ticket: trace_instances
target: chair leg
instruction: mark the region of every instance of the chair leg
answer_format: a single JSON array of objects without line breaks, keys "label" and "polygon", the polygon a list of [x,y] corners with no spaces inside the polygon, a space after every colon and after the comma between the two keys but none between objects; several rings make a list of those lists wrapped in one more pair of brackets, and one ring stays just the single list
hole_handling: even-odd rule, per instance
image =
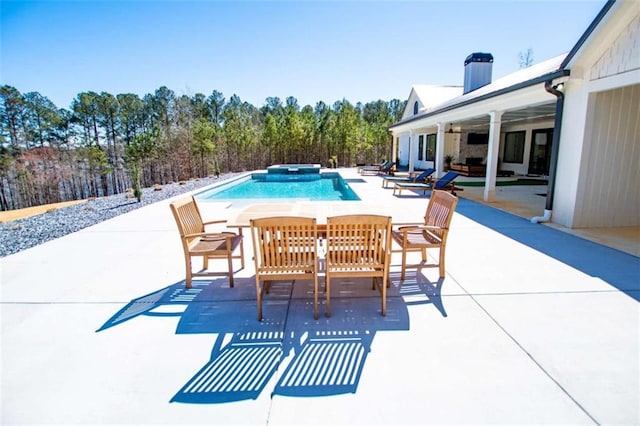
[{"label": "chair leg", "polygon": [[191,258],[189,255],[185,255],[186,274],[185,285],[186,288],[189,289],[192,287],[192,271]]},{"label": "chair leg", "polygon": [[229,280],[230,286],[232,289],[234,286],[234,275],[233,266],[232,259],[233,261],[232,254],[233,253],[228,253],[227,257],[228,263]]},{"label": "chair leg", "polygon": [[328,274],[326,274],[325,277],[325,286],[326,306],[326,310],[325,314],[327,318],[331,316],[330,297],[330,279]]},{"label": "chair leg", "polygon": [[263,317],[262,312],[262,293],[261,288],[260,281],[256,276],[256,286],[257,306],[257,315],[258,321],[262,321]]},{"label": "chair leg", "polygon": [[318,321],[319,316],[318,307],[318,280],[317,273],[314,278],[314,319]]},{"label": "chair leg", "polygon": [[445,274],[445,252],[444,247],[441,246],[439,249],[439,276],[440,278],[444,278]]},{"label": "chair leg", "polygon": [[405,279],[406,267],[406,259],[407,253],[406,249],[403,249],[402,252],[402,256],[401,275],[401,280],[403,280]]},{"label": "chair leg", "polygon": [[381,308],[382,312],[382,316],[386,316],[386,299],[388,278],[387,274],[384,274],[382,280],[381,292],[382,304]]},{"label": "chair leg", "polygon": [[[245,268],[244,251],[244,244],[242,240],[240,243],[240,253],[241,265],[241,269],[243,269]],[[240,235],[242,235],[242,230],[240,227]]]}]

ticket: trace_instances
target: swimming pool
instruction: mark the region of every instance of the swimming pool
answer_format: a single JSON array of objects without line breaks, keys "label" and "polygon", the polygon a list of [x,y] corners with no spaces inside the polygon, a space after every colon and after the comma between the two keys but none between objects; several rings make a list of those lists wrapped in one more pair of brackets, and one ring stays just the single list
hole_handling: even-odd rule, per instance
[{"label": "swimming pool", "polygon": [[361,200],[358,196],[344,179],[337,172],[328,172],[313,174],[279,174],[253,173],[243,178],[228,182],[197,194],[196,198],[203,201],[231,201],[235,206],[243,200],[248,200],[252,202],[266,202],[273,201],[281,202],[285,200],[293,202],[298,201],[356,201]]}]

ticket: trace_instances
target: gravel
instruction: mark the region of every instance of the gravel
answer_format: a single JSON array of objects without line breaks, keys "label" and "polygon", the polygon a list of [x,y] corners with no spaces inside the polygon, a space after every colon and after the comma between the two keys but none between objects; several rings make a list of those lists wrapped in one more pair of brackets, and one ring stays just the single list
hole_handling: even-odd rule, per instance
[{"label": "gravel", "polygon": [[162,189],[157,191],[152,187],[143,189],[142,202],[137,202],[136,198],[126,198],[125,194],[120,194],[92,199],[86,202],[58,209],[42,214],[0,224],[0,257],[4,257],[80,230],[103,221],[153,203],[204,187],[233,177],[239,173],[222,174],[219,178],[206,178],[187,181],[183,184],[175,183],[162,185]]}]

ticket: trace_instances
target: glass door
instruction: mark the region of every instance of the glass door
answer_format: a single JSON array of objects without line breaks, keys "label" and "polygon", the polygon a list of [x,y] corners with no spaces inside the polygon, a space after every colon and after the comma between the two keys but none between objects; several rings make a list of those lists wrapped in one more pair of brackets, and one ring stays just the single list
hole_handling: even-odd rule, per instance
[{"label": "glass door", "polygon": [[549,173],[550,163],[551,145],[553,136],[553,128],[548,129],[541,129],[533,130],[528,172],[531,175],[541,175],[548,176]]}]

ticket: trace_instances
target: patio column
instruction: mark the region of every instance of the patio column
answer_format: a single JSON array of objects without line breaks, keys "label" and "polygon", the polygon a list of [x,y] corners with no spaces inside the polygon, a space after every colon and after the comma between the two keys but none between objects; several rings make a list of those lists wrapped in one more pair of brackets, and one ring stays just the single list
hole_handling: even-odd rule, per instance
[{"label": "patio column", "polygon": [[499,156],[499,144],[500,140],[501,118],[504,111],[491,111],[490,116],[489,141],[488,146],[486,170],[484,193],[483,199],[487,202],[491,202],[495,201],[495,192],[498,160]]},{"label": "patio column", "polygon": [[410,131],[408,148],[409,146],[409,157],[408,155],[409,161],[408,159],[409,164],[408,165],[410,174],[414,169],[414,154],[413,145],[415,137],[415,133],[413,129],[410,130]]},{"label": "patio column", "polygon": [[392,142],[391,147],[392,151],[391,152],[390,161],[396,161],[397,163],[397,157],[396,152],[397,154],[397,149],[396,134],[393,132],[391,132]]},{"label": "patio column", "polygon": [[444,173],[445,135],[445,129],[446,123],[439,122],[437,125],[436,155],[435,162],[436,175],[439,179]]}]

